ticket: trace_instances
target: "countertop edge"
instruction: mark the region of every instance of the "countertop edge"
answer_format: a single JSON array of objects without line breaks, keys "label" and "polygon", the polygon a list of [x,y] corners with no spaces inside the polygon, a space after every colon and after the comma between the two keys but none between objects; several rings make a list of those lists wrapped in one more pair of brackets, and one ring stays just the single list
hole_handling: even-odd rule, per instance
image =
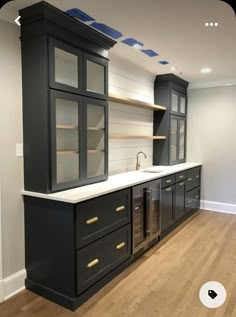
[{"label": "countertop edge", "polygon": [[[133,186],[150,181],[157,179],[186,170],[190,169],[195,167],[202,166],[202,163],[186,162],[186,163],[175,165],[169,166],[165,166],[166,170],[160,173],[146,173],[145,172],[145,179],[127,181],[127,183],[118,185],[110,188],[109,183],[112,177],[113,179],[122,177],[122,175],[130,175],[136,173],[141,173],[142,170],[138,171],[122,173],[110,176],[106,181],[88,185],[79,187],[50,194],[48,194],[24,190],[20,191],[23,196],[29,196],[33,197],[46,199],[68,203],[72,203],[73,204],[81,202],[101,196],[107,194],[127,188]],[[81,197],[75,198],[66,197],[66,195],[71,196],[71,195],[76,195],[76,191],[87,189],[89,192],[89,186],[92,192],[95,186],[100,186],[104,185],[103,189],[97,189],[97,191],[93,193],[85,194]],[[78,196],[81,194],[78,191]],[[144,176],[144,175],[140,174],[140,176]],[[151,166],[154,167],[159,167],[157,166]],[[104,187],[108,186],[107,188]]]}]

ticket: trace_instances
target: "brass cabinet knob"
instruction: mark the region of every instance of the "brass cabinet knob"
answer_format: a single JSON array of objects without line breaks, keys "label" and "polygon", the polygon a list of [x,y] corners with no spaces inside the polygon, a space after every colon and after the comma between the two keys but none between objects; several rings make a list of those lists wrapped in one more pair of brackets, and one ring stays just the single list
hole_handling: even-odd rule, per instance
[{"label": "brass cabinet knob", "polygon": [[119,244],[116,246],[117,251],[118,250],[122,248],[126,245],[125,242],[123,242]]},{"label": "brass cabinet knob", "polygon": [[92,218],[87,220],[86,223],[87,224],[92,224],[98,221],[98,217],[94,217]]},{"label": "brass cabinet knob", "polygon": [[124,206],[120,206],[115,209],[117,210],[115,211],[120,212],[125,210],[125,206],[123,205]]},{"label": "brass cabinet knob", "polygon": [[99,259],[94,259],[94,260],[87,264],[87,268],[91,268],[99,263]]}]

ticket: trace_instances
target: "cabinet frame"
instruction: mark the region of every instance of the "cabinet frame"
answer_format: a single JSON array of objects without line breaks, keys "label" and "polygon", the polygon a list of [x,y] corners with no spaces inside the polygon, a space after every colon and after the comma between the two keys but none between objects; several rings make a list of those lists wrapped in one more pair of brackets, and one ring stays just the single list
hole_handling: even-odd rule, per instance
[{"label": "cabinet frame", "polygon": [[[174,165],[180,163],[184,163],[186,160],[186,123],[186,119],[184,116],[170,115],[170,119],[169,134],[169,165]],[[177,120],[177,137],[176,152],[176,156],[177,156],[176,160],[171,160],[171,128],[172,118]],[[179,159],[179,146],[180,128],[180,121],[183,120],[184,120],[185,124],[184,139],[184,157],[183,159]]]},{"label": "cabinet frame", "polygon": [[[78,49],[67,44],[62,41],[57,40],[53,38],[49,38],[48,40],[49,52],[49,85],[51,88],[64,91],[78,94],[82,94],[83,93],[84,85],[84,79],[83,81],[85,71],[84,69],[83,56],[83,52]],[[65,51],[69,53],[77,56],[78,70],[77,77],[78,75],[78,87],[75,87],[67,85],[62,83],[56,82],[55,77],[55,58],[54,49],[58,48]]]},{"label": "cabinet frame", "polygon": [[[62,190],[66,187],[75,187],[83,184],[83,180],[85,176],[84,170],[82,167],[85,163],[85,159],[83,154],[84,144],[84,140],[83,133],[84,129],[83,110],[83,97],[73,94],[60,91],[51,90],[50,93],[50,137],[49,139],[51,151],[50,153],[51,171],[51,186],[52,191]],[[74,101],[78,102],[79,106],[78,115],[78,126],[79,144],[78,148],[79,152],[79,177],[77,180],[68,182],[57,183],[57,159],[56,138],[56,98]]]},{"label": "cabinet frame", "polygon": [[87,129],[87,105],[90,103],[100,106],[104,108],[104,174],[100,176],[88,177],[87,174],[88,169],[87,158],[88,153],[87,150],[87,146],[88,140],[87,142],[87,137],[85,137],[84,142],[84,165],[85,177],[83,182],[83,186],[88,184],[105,180],[108,176],[108,151],[109,153],[108,146],[108,102],[104,100],[100,100],[92,98],[85,97],[84,100],[84,106],[83,104],[84,110],[83,116],[84,124],[84,131],[88,130]]},{"label": "cabinet frame", "polygon": [[[84,94],[90,97],[107,100],[108,98],[108,64],[107,60],[103,59],[87,53],[83,53],[83,57],[84,77],[84,81],[83,86]],[[95,63],[104,67],[104,94],[101,94],[98,92],[87,90],[87,78],[86,63],[87,61],[91,61],[91,62]]]},{"label": "cabinet frame", "polygon": [[[186,118],[187,114],[187,95],[183,93],[182,93],[175,89],[171,89],[170,92],[170,114],[181,116],[185,116]],[[178,99],[177,107],[177,111],[173,111],[172,108],[172,94],[173,94],[177,95]],[[182,113],[180,110],[181,102],[181,98],[182,96],[185,100],[185,113]]]}]

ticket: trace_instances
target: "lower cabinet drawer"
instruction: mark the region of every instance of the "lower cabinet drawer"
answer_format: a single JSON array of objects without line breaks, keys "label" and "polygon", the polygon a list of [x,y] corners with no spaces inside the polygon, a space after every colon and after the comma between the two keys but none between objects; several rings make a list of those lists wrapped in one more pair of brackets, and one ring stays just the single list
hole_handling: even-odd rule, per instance
[{"label": "lower cabinet drawer", "polygon": [[200,207],[200,187],[196,187],[196,188],[186,193],[185,210],[185,212],[190,212],[193,208]]},{"label": "lower cabinet drawer", "polygon": [[197,167],[192,169],[187,170],[187,174],[186,189],[188,191],[200,185],[200,175],[201,167]]},{"label": "lower cabinet drawer", "polygon": [[118,191],[99,197],[83,202],[79,203],[76,208],[76,248],[78,249],[83,247],[102,237],[115,230],[131,222],[131,193],[130,189],[123,189],[125,190]]},{"label": "lower cabinet drawer", "polygon": [[107,274],[121,263],[130,257],[131,253],[131,234],[130,225],[126,225],[110,234],[77,251],[76,261],[77,271],[77,293],[78,295]]}]

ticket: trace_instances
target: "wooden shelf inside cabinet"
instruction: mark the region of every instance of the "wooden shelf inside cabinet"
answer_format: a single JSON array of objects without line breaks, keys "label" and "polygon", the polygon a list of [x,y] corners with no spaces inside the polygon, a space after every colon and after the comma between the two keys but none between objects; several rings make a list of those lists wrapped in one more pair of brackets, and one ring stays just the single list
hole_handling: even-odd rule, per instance
[{"label": "wooden shelf inside cabinet", "polygon": [[128,135],[110,135],[109,138],[112,139],[144,139],[161,140],[165,140],[166,138],[166,136],[151,136],[135,135],[134,136]]},{"label": "wooden shelf inside cabinet", "polygon": [[80,152],[77,150],[57,150],[57,154],[77,154]]},{"label": "wooden shelf inside cabinet", "polygon": [[165,111],[166,109],[166,107],[165,106],[157,105],[141,101],[134,99],[129,98],[120,96],[119,95],[109,94],[108,100],[114,102],[121,104],[132,106],[145,109],[160,111]]},{"label": "wooden shelf inside cabinet", "polygon": [[72,129],[75,130],[73,129],[78,130],[78,126],[68,125],[56,125],[56,128],[59,129]]},{"label": "wooden shelf inside cabinet", "polygon": [[87,130],[90,131],[104,131],[104,128],[88,127]]},{"label": "wooden shelf inside cabinet", "polygon": [[93,153],[104,152],[104,150],[88,150],[88,153]]}]

